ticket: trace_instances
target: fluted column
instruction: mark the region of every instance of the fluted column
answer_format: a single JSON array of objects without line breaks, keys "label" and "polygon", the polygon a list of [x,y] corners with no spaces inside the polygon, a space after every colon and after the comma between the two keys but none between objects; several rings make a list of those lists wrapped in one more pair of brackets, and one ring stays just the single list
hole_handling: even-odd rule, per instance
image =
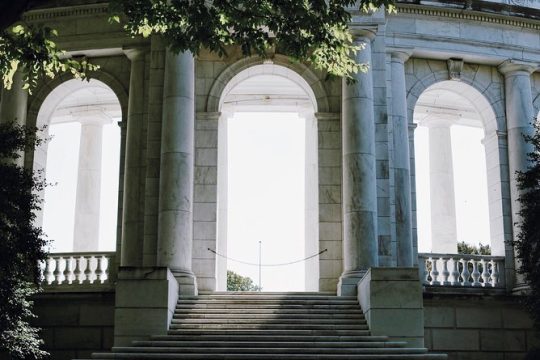
[{"label": "fluted column", "polygon": [[356,83],[349,85],[343,80],[342,126],[343,152],[343,272],[338,285],[338,293],[345,295],[356,294],[356,284],[367,269],[378,266],[377,199],[375,157],[375,133],[373,99],[373,87],[371,57],[371,40],[375,37],[373,32],[363,30],[353,31],[356,37],[355,42],[365,44],[365,48],[357,53],[355,60],[360,63],[370,63],[368,72],[355,74]]},{"label": "fluted column", "polygon": [[[0,123],[4,124],[7,123],[14,123],[18,125],[26,125],[28,97],[28,91],[23,89],[23,81],[24,73],[19,70],[14,74],[12,88],[8,90],[2,87],[1,89],[0,108]],[[15,162],[21,166],[24,164],[24,156],[22,156]]]},{"label": "fluted column", "polygon": [[194,80],[194,59],[192,54],[188,52],[181,53],[177,55],[168,50],[166,54],[163,111],[161,155],[158,236],[158,265],[169,267],[179,281],[181,294],[196,293],[195,277],[192,271],[193,221],[194,148],[194,113],[195,109]]},{"label": "fluted column", "polygon": [[393,50],[391,53],[392,105],[392,112],[391,116],[393,127],[394,163],[395,212],[396,230],[397,252],[397,265],[400,267],[413,267],[412,215],[411,194],[410,160],[409,141],[409,127],[407,115],[407,105],[406,94],[405,73],[404,64],[412,53],[408,50]]},{"label": "fluted column", "polygon": [[453,254],[457,253],[457,232],[455,202],[454,177],[453,172],[453,160],[450,128],[453,123],[451,119],[434,118],[426,120],[422,125],[429,127],[429,157],[431,212],[431,230],[432,252]]},{"label": "fluted column", "polygon": [[[506,118],[507,128],[508,149],[511,207],[514,240],[519,233],[519,227],[521,223],[521,218],[519,214],[521,207],[519,200],[520,193],[516,177],[516,171],[526,171],[529,164],[529,160],[527,154],[533,151],[533,146],[525,140],[524,135],[531,135],[535,132],[532,124],[536,119],[533,107],[531,85],[531,73],[537,69],[539,65],[509,60],[499,66],[499,70],[505,77]],[[519,277],[514,285],[519,286],[524,281]]]},{"label": "fluted column", "polygon": [[121,257],[121,266],[141,266],[143,253],[143,230],[141,197],[142,197],[140,182],[143,175],[142,153],[143,143],[143,128],[145,59],[146,49],[135,48],[123,50],[125,54],[131,61],[131,65],[129,95],[124,173],[123,204]]},{"label": "fluted column", "polygon": [[99,250],[100,213],[101,178],[102,166],[102,147],[103,125],[111,123],[112,119],[101,112],[88,112],[90,113],[73,114],[81,124],[78,171],[76,197],[73,248],[73,252],[86,252]]}]

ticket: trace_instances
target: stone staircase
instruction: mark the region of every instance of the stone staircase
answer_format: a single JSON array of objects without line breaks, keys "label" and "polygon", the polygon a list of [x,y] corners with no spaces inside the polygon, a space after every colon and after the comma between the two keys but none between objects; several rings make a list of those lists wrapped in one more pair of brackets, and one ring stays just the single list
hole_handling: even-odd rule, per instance
[{"label": "stone staircase", "polygon": [[445,354],[428,354],[426,348],[406,348],[404,342],[390,341],[387,337],[371,335],[363,314],[355,297],[340,297],[327,293],[214,293],[191,298],[184,298],[178,302],[174,318],[167,335],[153,336],[146,341],[134,341],[131,347],[114,347],[110,353],[94,353],[92,359],[261,359],[329,359],[447,359]]}]

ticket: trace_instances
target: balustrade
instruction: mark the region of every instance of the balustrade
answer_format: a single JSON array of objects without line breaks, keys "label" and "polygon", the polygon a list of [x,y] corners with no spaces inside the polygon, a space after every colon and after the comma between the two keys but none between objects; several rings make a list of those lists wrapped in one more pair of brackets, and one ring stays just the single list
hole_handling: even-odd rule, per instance
[{"label": "balustrade", "polygon": [[504,257],[478,255],[422,253],[419,256],[419,266],[423,284],[427,286],[446,286],[467,287],[504,288]]},{"label": "balustrade", "polygon": [[97,285],[110,284],[115,280],[114,269],[115,258],[116,254],[113,252],[94,252],[90,253],[56,253],[50,254],[41,266],[43,279],[42,286],[57,286],[86,285]]}]

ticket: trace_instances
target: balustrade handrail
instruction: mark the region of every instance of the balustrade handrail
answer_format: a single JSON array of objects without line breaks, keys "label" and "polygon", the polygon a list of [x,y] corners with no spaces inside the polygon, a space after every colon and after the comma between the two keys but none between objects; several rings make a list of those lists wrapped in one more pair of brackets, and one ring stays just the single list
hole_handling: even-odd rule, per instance
[{"label": "balustrade handrail", "polygon": [[426,286],[470,287],[477,288],[505,288],[505,258],[501,256],[461,254],[419,253],[419,266],[422,283]]},{"label": "balustrade handrail", "polygon": [[52,252],[47,255],[48,258],[51,258],[57,256],[67,257],[72,256],[70,257],[81,256],[110,255],[115,256],[117,252],[111,251],[95,251],[93,252],[61,252],[55,253],[57,252]]},{"label": "balustrade handrail", "polygon": [[49,253],[45,260],[41,263],[43,278],[42,285],[47,287],[62,288],[67,289],[76,286],[83,287],[89,289],[93,288],[96,289],[96,285],[111,285],[116,279],[116,266],[115,262],[116,256],[116,252],[96,251],[94,252]]},{"label": "balustrade handrail", "polygon": [[503,256],[484,255],[468,254],[457,254],[437,253],[418,253],[418,256],[424,258],[432,257],[443,258],[452,258],[471,259],[480,260],[484,259],[484,260],[488,259],[493,260],[503,260],[506,258]]}]

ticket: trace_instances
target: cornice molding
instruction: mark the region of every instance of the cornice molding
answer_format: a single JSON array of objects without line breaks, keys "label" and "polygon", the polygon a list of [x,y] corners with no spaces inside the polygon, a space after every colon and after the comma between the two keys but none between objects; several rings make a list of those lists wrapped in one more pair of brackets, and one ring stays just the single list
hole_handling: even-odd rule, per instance
[{"label": "cornice molding", "polygon": [[533,19],[529,20],[521,18],[514,18],[509,15],[496,15],[477,11],[457,9],[447,8],[436,8],[420,5],[406,4],[397,4],[397,14],[390,14],[389,17],[395,17],[403,14],[429,16],[434,17],[444,17],[448,18],[491,23],[525,28],[530,29],[540,30],[540,21]]},{"label": "cornice molding", "polygon": [[22,15],[23,20],[29,22],[37,22],[50,20],[60,18],[66,18],[83,17],[101,15],[107,15],[109,10],[109,3],[99,3],[101,4],[82,5],[66,7],[60,7],[44,9],[30,10]]}]

